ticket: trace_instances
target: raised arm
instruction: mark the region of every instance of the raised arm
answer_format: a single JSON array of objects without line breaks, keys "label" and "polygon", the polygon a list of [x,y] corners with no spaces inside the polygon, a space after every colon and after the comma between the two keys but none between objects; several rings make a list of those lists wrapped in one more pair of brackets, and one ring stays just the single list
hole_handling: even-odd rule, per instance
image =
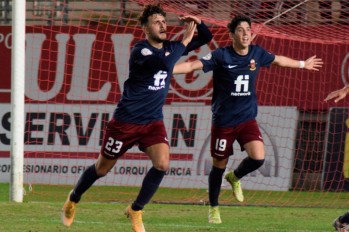
[{"label": "raised arm", "polygon": [[173,72],[173,74],[182,74],[189,73],[196,70],[201,70],[203,69],[203,65],[201,61],[199,60],[194,60],[196,61],[189,62],[185,62],[178,64],[175,65]]},{"label": "raised arm", "polygon": [[196,28],[196,24],[193,22],[189,22],[184,33],[181,43],[176,42],[177,45],[175,51],[174,51],[163,58],[164,63],[168,65],[172,68],[173,66],[180,58],[186,50],[186,47],[190,42],[191,41],[194,34]]},{"label": "raised arm", "polygon": [[276,55],[273,64],[275,64],[282,67],[297,68],[304,68],[308,70],[320,71],[319,70],[320,67],[321,69],[323,62],[321,58],[316,58],[316,56],[315,55],[311,57],[304,61],[295,60],[291,58],[284,56]]},{"label": "raised arm", "polygon": [[328,95],[324,100],[324,101],[328,101],[329,100],[334,99],[335,104],[336,103],[345,98],[346,96],[349,92],[349,87],[348,85],[338,90],[336,90],[328,94]]},{"label": "raised arm", "polygon": [[195,36],[193,38],[186,48],[186,51],[184,55],[191,51],[196,49],[205,44],[211,41],[213,37],[211,32],[207,27],[201,20],[201,19],[195,16],[189,15],[185,16],[179,17],[180,20],[184,22],[194,22],[197,26],[197,28],[198,34]]},{"label": "raised arm", "polygon": [[196,27],[196,26],[195,22],[192,21],[187,24],[187,27],[185,31],[183,37],[182,42],[185,46],[189,46],[188,45],[191,41],[193,37]]}]

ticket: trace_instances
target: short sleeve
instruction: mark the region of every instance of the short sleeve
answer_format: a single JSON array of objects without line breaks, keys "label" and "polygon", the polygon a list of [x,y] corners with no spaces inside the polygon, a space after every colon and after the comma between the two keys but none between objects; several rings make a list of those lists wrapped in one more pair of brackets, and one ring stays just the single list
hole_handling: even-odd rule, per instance
[{"label": "short sleeve", "polygon": [[132,59],[136,64],[141,65],[145,63],[151,56],[152,55],[152,51],[149,48],[145,47],[137,46],[132,49],[130,57],[131,57],[131,61]]},{"label": "short sleeve", "polygon": [[216,50],[210,53],[209,53],[200,59],[203,65],[203,70],[205,73],[214,70],[216,66],[217,67],[220,62],[221,52],[219,49],[216,49]]},{"label": "short sleeve", "polygon": [[258,48],[261,49],[261,66],[269,67],[271,63],[275,60],[275,55],[264,49],[260,47]]}]

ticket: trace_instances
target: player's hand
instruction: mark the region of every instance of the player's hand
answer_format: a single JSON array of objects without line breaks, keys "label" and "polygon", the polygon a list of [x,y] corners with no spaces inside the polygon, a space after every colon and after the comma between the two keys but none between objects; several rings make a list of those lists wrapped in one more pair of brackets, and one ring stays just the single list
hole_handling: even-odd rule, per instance
[{"label": "player's hand", "polygon": [[305,61],[305,64],[304,68],[308,70],[320,71],[319,70],[319,68],[321,68],[323,64],[323,62],[321,58],[316,58],[316,55],[313,56],[309,58]]},{"label": "player's hand", "polygon": [[324,100],[325,101],[331,100],[331,99],[335,98],[334,101],[336,103],[343,99],[344,98],[345,98],[349,90],[349,86],[348,88],[347,86],[343,88],[332,92],[329,94],[328,95]]},{"label": "player's hand", "polygon": [[186,47],[192,39],[194,35],[194,33],[196,29],[196,23],[194,21],[190,21],[187,25],[187,27],[185,31],[183,37],[182,42]]},{"label": "player's hand", "polygon": [[188,16],[182,16],[178,17],[179,20],[185,22],[189,22],[194,21],[197,25],[201,24],[201,19],[195,16],[191,15],[186,15]]}]

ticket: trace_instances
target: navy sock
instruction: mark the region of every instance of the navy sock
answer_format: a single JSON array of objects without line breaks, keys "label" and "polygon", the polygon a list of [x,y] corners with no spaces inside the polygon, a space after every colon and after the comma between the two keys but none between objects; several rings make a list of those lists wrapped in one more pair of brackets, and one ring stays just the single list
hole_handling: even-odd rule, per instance
[{"label": "navy sock", "polygon": [[139,193],[135,201],[133,202],[132,207],[133,210],[142,210],[144,207],[150,200],[153,196],[157,190],[166,172],[155,169],[157,168],[152,167],[146,175],[144,179]]},{"label": "navy sock", "polygon": [[246,157],[240,164],[236,170],[234,172],[235,176],[239,179],[240,179],[244,176],[256,170],[263,165],[264,161],[264,159],[262,160],[256,160],[249,158],[251,157]]},{"label": "navy sock", "polygon": [[209,201],[211,206],[217,206],[219,205],[218,200],[221,188],[222,181],[222,177],[225,170],[226,169],[222,169],[212,166],[212,168],[209,174],[208,180],[209,184]]},{"label": "navy sock", "polygon": [[71,195],[70,196],[70,200],[77,203],[80,201],[82,194],[86,192],[93,184],[96,180],[100,178],[97,174],[95,164],[93,164],[85,170],[79,179]]}]

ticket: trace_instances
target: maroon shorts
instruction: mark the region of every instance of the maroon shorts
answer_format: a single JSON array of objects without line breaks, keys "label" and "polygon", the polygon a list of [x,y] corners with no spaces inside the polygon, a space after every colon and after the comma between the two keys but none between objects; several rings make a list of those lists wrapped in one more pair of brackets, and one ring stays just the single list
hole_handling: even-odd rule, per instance
[{"label": "maroon shorts", "polygon": [[163,121],[158,121],[147,124],[142,125],[138,124],[127,123],[118,121],[113,118],[112,120],[108,122],[105,132],[103,142],[101,148],[101,153],[105,158],[110,159],[116,159],[121,156],[129,149],[134,145],[138,145],[141,151],[148,147],[156,144],[163,143],[169,145],[165,128]]},{"label": "maroon shorts", "polygon": [[211,156],[218,159],[222,159],[227,158],[233,154],[233,144],[236,139],[240,145],[241,151],[245,151],[243,147],[246,143],[257,140],[263,142],[262,136],[257,123],[255,119],[241,124],[235,127],[228,128],[224,128],[216,127],[212,124],[211,131],[211,144],[210,148],[211,152]]}]

